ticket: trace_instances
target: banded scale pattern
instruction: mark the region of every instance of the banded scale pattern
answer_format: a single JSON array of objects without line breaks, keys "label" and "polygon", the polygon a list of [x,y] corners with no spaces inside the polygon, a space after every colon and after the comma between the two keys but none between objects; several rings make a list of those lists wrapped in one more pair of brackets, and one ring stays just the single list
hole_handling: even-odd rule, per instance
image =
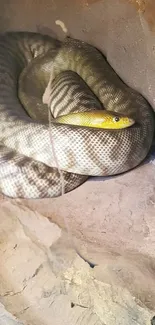
[{"label": "banded scale pattern", "polygon": [[[10,33],[0,36],[0,116],[1,120],[0,129],[0,142],[1,146],[0,157],[0,188],[3,193],[16,197],[36,198],[57,196],[61,194],[60,185],[58,191],[48,174],[52,175],[56,179],[60,180],[56,167],[56,163],[51,148],[48,123],[46,122],[47,108],[43,107],[42,99],[45,89],[47,90],[43,98],[52,107],[52,101],[54,82],[59,84],[59,74],[71,71],[82,78],[81,85],[84,90],[84,82],[96,96],[95,101],[96,105],[102,105],[105,109],[118,112],[130,116],[138,122],[130,128],[121,130],[105,130],[56,124],[52,120],[51,131],[56,153],[61,170],[66,171],[66,191],[70,190],[75,187],[73,183],[76,177],[83,182],[88,175],[97,176],[106,176],[124,172],[138,165],[146,156],[152,144],[154,129],[153,111],[145,99],[135,91],[125,85],[113,70],[99,51],[88,44],[77,40],[69,39],[62,43],[49,37],[37,34],[16,32],[18,33]],[[32,113],[40,104],[40,108],[33,119],[27,114],[18,97],[18,82],[20,75],[25,68],[30,72],[29,79],[32,91]],[[12,177],[2,177],[9,163],[20,169],[20,177],[16,172],[11,194],[9,188]],[[67,107],[63,97],[70,99],[71,94],[66,96],[64,91],[59,103]],[[53,103],[54,116],[58,115],[56,99]],[[39,117],[42,107],[46,110],[45,117]],[[40,97],[35,97],[35,90]],[[68,174],[71,178],[68,181]],[[62,114],[61,107],[59,111]]]},{"label": "banded scale pattern", "polygon": [[[44,86],[41,88],[37,81],[37,75],[34,79],[33,65],[32,65],[25,68],[19,79],[19,97],[29,116],[35,119],[46,120],[44,121],[48,122],[48,111],[47,107],[49,107],[53,117],[55,118],[59,116],[73,112],[81,112],[95,110],[99,110],[103,109],[102,105],[100,102],[88,86],[78,74],[72,71],[64,71],[58,74],[52,81],[52,83],[49,88],[47,86],[44,96],[44,103],[47,105],[43,105],[42,98],[43,94]],[[32,89],[32,83],[30,80],[38,84],[34,84]],[[40,100],[39,105],[39,114],[38,111],[38,100]],[[34,104],[32,107],[32,99]]]}]

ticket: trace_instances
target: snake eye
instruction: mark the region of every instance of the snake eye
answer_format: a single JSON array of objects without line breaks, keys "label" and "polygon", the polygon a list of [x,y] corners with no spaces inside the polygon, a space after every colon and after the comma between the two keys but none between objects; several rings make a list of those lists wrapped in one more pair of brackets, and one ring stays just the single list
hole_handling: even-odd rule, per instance
[{"label": "snake eye", "polygon": [[113,118],[114,123],[115,122],[117,122],[121,119],[117,116]]}]

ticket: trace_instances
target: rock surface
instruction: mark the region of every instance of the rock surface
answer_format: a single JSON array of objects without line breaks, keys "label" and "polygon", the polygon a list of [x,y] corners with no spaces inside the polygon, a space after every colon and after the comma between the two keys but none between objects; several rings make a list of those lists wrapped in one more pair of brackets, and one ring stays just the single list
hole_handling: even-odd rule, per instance
[{"label": "rock surface", "polygon": [[[49,200],[12,200],[8,198],[1,197],[0,230],[0,303],[0,325],[20,324],[33,325],[89,324],[122,325],[151,325],[151,319],[155,314],[155,227],[154,223],[155,211],[155,164],[153,150],[152,154],[144,164],[126,174],[110,178],[92,178],[80,187],[62,197]],[[124,81],[142,93],[155,109],[155,63],[154,54],[155,40],[153,19],[155,10],[153,1],[98,0],[76,1],[62,0],[39,2],[35,0],[26,0],[22,2],[5,2],[0,5],[0,30],[27,30],[44,32],[58,35],[59,38],[64,38],[66,32],[72,36],[87,41],[101,49],[106,55],[109,62]],[[63,229],[67,229],[67,236]]]},{"label": "rock surface", "polygon": [[[141,300],[131,295],[129,291],[118,280],[118,272],[127,277],[126,272],[128,267],[130,273],[133,265],[120,258],[119,263],[107,257],[104,258],[104,265],[101,264],[97,267],[91,268],[87,262],[80,258],[69,244],[66,234],[62,232],[59,227],[44,218],[38,213],[32,213],[30,210],[16,206],[6,200],[1,203],[2,212],[0,226],[1,243],[0,247],[1,257],[0,275],[1,279],[1,284],[0,288],[1,296],[1,303],[16,317],[16,321],[12,316],[0,308],[0,324],[26,324],[33,324],[37,325],[52,324],[59,325],[67,324],[71,325],[78,324],[103,325],[101,324],[122,325],[139,324],[143,325],[150,324],[150,321],[153,316],[153,312],[149,311]],[[142,276],[142,272],[134,272],[134,276]]]}]

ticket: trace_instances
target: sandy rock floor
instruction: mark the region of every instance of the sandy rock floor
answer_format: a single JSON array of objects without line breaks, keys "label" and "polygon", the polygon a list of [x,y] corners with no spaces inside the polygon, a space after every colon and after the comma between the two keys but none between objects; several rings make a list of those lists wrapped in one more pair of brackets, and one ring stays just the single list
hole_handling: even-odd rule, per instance
[{"label": "sandy rock floor", "polygon": [[[0,324],[34,324],[38,325],[65,324],[71,325],[78,324],[110,324],[115,325],[120,324],[124,325],[133,324],[149,325],[151,317],[154,315],[139,299],[133,296],[125,287],[123,288],[118,281],[117,272],[126,273],[128,265],[130,273],[132,267],[124,260],[117,262],[108,257],[104,257],[104,263],[93,268],[79,256],[71,246],[69,242],[68,237],[60,228],[39,214],[13,204],[6,200],[1,201],[2,212],[0,226],[0,233],[1,243],[0,247],[1,261],[0,272],[1,282],[0,287],[1,297],[0,318]],[[14,317],[4,310],[4,306]]]}]

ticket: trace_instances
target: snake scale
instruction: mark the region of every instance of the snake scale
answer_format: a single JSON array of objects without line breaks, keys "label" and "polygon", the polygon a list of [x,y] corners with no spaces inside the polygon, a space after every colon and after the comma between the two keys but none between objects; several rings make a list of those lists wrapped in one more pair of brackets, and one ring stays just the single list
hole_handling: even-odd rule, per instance
[{"label": "snake scale", "polygon": [[[61,42],[49,36],[28,32],[8,32],[0,36],[0,189],[3,194],[13,197],[34,198],[52,197],[61,195],[61,188],[60,177],[51,147],[51,140],[49,134],[49,126],[47,118],[47,107],[42,101],[42,96],[47,97],[47,89],[49,93],[48,103],[54,117],[67,112],[94,108],[118,112],[135,119],[136,123],[132,127],[121,130],[107,130],[66,125],[55,123],[53,118],[51,125],[51,133],[60,169],[63,171],[65,192],[70,191],[86,180],[90,176],[103,176],[119,174],[134,168],[143,161],[150,149],[153,140],[154,128],[154,115],[153,110],[143,96],[124,84],[100,52],[92,46],[84,42],[69,38]],[[27,101],[30,108],[29,114],[24,110],[23,101]],[[22,92],[22,86],[29,94],[26,98]],[[25,80],[25,87],[23,81]]]}]

